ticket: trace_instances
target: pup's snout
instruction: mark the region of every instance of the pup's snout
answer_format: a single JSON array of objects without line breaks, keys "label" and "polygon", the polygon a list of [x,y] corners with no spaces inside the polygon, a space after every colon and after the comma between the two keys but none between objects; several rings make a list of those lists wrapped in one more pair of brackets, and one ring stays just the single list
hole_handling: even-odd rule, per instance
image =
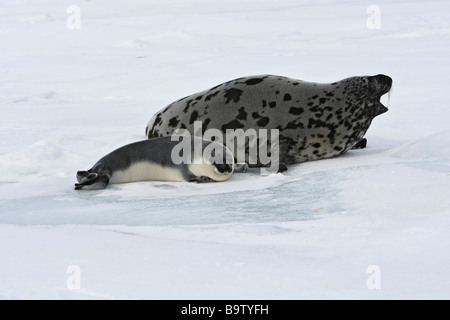
[{"label": "pup's snout", "polygon": [[220,173],[231,173],[233,170],[232,165],[228,164],[217,164],[215,165],[217,169]]}]

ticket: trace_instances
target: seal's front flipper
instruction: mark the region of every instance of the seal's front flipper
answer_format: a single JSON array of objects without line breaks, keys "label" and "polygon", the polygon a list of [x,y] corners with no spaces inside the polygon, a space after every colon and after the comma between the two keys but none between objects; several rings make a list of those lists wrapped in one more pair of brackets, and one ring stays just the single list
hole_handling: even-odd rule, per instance
[{"label": "seal's front flipper", "polygon": [[277,173],[281,173],[287,171],[288,169],[285,163],[287,156],[288,152],[290,149],[291,144],[291,140],[282,136],[280,136],[279,153],[279,158],[278,169]]},{"label": "seal's front flipper", "polygon": [[261,174],[266,175],[278,173],[282,173],[288,170],[286,163],[287,154],[290,149],[291,143],[291,139],[280,136],[278,141],[271,141],[271,145],[270,160],[269,165],[265,166],[261,166]]},{"label": "seal's front flipper", "polygon": [[280,163],[279,168],[277,173],[282,173],[288,170],[287,166],[283,163]]},{"label": "seal's front flipper", "polygon": [[237,173],[244,173],[248,171],[249,167],[247,163],[243,162],[239,163],[235,163],[234,166],[234,172]]},{"label": "seal's front flipper", "polygon": [[367,144],[367,140],[368,139],[364,138],[360,140],[352,147],[352,151],[354,149],[362,149],[366,148]]},{"label": "seal's front flipper", "polygon": [[200,176],[202,177],[198,177],[195,181],[197,183],[207,183],[216,182],[216,181],[206,176]]},{"label": "seal's front flipper", "polygon": [[108,174],[104,174],[90,173],[86,171],[81,171],[77,172],[77,180],[80,182],[77,184],[75,184],[75,190],[98,190],[105,189],[109,183],[110,179],[110,177]]}]

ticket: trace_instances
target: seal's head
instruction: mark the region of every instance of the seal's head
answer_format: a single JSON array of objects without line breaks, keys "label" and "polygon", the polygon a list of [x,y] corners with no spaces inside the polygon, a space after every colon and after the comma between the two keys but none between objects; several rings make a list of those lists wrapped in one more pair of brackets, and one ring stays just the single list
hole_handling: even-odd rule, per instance
[{"label": "seal's head", "polygon": [[211,155],[204,154],[204,157],[206,157],[205,161],[211,163],[215,167],[214,171],[217,176],[225,178],[230,176],[234,170],[234,160],[232,152],[225,146],[221,144],[215,142],[211,142],[210,146],[215,147],[211,151]]},{"label": "seal's head", "polygon": [[[201,139],[197,137],[193,137],[193,141],[202,145],[202,153],[200,158],[197,158],[195,154],[192,162],[189,166],[189,170],[197,177],[206,177],[213,181],[224,181],[231,177],[234,170],[234,160],[232,152],[223,144],[218,142]],[[198,180],[196,182],[204,182]]]},{"label": "seal's head", "polygon": [[380,74],[379,75],[371,76],[355,77],[344,79],[343,82],[346,83],[346,91],[351,94],[350,96],[354,104],[355,100],[361,103],[359,106],[363,111],[364,115],[368,118],[372,119],[375,117],[388,111],[388,108],[381,103],[380,100],[383,95],[391,91],[392,83],[392,79],[386,75]]},{"label": "seal's head", "polygon": [[375,76],[367,77],[369,82],[369,91],[371,95],[372,99],[368,99],[367,106],[373,108],[375,112],[375,116],[377,116],[388,111],[388,108],[381,103],[380,99],[384,94],[389,93],[392,87],[392,79],[385,75],[380,74]]}]

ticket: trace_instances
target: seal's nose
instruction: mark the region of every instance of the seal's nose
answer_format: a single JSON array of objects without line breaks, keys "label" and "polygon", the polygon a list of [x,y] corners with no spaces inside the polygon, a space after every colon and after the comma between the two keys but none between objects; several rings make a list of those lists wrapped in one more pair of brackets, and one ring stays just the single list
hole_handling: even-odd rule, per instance
[{"label": "seal's nose", "polygon": [[380,91],[380,94],[384,94],[390,91],[393,81],[391,80],[393,79],[388,76],[381,74],[371,77],[371,80],[372,86],[376,91]]}]

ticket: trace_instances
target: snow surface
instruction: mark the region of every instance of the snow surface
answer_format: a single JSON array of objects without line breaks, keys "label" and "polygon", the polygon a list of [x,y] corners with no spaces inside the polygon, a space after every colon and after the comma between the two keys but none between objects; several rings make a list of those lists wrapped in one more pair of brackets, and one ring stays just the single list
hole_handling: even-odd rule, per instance
[{"label": "snow surface", "polygon": [[[450,196],[450,120],[449,111],[450,1],[275,1],[137,0],[49,1],[0,1],[0,299],[435,299],[450,299]],[[151,182],[115,185],[103,191],[74,192],[75,171],[87,168],[108,152],[127,143],[143,139],[146,122],[158,110],[177,99],[237,77],[266,73],[293,77],[309,81],[332,82],[353,75],[387,74],[395,80],[391,101],[382,100],[391,110],[375,119],[367,134],[368,149],[350,152],[339,158],[291,166],[285,174],[263,176],[255,172],[235,175],[228,182],[202,185],[183,183]],[[380,29],[368,29],[368,5],[377,5],[380,10]],[[68,29],[69,5],[80,7],[80,29]]]}]

